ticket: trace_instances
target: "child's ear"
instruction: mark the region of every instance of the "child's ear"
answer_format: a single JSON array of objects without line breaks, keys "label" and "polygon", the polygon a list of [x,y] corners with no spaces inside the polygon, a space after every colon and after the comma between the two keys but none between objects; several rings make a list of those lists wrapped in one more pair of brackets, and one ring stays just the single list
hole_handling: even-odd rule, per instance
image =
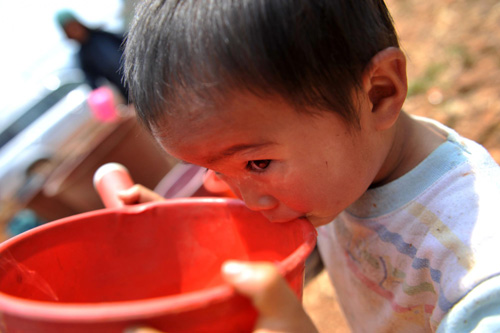
[{"label": "child's ear", "polygon": [[393,47],[389,47],[376,54],[372,59],[363,76],[363,88],[369,99],[371,104],[372,119],[377,130],[384,130],[390,128],[396,121],[400,112],[406,97],[407,92],[406,59],[404,54],[399,48]]}]

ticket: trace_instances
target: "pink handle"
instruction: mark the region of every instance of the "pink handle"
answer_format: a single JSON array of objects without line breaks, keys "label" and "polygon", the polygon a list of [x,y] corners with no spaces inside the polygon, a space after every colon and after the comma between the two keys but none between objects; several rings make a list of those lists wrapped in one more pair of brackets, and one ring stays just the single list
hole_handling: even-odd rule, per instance
[{"label": "pink handle", "polygon": [[95,189],[96,189],[106,208],[120,208],[126,205],[117,197],[117,192],[128,189],[134,185],[134,183],[127,169],[123,165],[116,163],[108,163],[103,165],[95,172],[93,181]]}]

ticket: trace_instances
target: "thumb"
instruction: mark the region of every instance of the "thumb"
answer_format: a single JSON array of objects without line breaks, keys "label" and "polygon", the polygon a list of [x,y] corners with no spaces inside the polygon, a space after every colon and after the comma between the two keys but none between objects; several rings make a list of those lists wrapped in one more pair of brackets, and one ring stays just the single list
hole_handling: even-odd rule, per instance
[{"label": "thumb", "polygon": [[222,270],[223,277],[229,283],[240,293],[250,298],[259,313],[259,318],[255,328],[257,332],[315,332],[317,331],[308,315],[305,312],[300,301],[291,289],[273,264],[262,262],[246,263],[234,261],[228,261],[223,265]]},{"label": "thumb", "polygon": [[136,184],[129,188],[130,189],[123,190],[117,193],[117,195],[126,205],[130,205],[139,203],[143,203],[155,201],[161,201],[165,199],[158,194],[151,190],[139,184]]},{"label": "thumb", "polygon": [[131,188],[117,192],[117,196],[122,200],[124,204],[129,205],[139,203],[140,195],[140,188],[136,185],[135,185],[131,187]]}]

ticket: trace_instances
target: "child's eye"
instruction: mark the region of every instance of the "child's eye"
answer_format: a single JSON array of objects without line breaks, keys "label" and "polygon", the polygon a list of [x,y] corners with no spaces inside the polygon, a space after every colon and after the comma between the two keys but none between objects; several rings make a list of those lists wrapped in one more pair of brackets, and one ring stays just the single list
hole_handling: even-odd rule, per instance
[{"label": "child's eye", "polygon": [[271,162],[271,160],[252,160],[254,161],[249,161],[247,164],[247,169],[251,171],[255,171],[257,172],[265,170],[270,164]]}]

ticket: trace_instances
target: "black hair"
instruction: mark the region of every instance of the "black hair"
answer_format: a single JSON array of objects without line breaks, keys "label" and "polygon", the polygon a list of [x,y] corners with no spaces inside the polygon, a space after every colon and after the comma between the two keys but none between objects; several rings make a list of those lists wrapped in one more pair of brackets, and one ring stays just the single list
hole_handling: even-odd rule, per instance
[{"label": "black hair", "polygon": [[398,47],[398,40],[391,17],[383,0],[148,0],[139,5],[126,42],[124,67],[126,80],[139,119],[149,128],[165,116],[181,111],[181,104],[187,100],[205,105],[212,105],[232,91],[247,91],[261,97],[280,96],[297,109],[304,110],[314,109],[336,111],[349,123],[357,123],[358,117],[353,104],[353,89],[360,87],[362,74],[374,55],[390,46]]}]

